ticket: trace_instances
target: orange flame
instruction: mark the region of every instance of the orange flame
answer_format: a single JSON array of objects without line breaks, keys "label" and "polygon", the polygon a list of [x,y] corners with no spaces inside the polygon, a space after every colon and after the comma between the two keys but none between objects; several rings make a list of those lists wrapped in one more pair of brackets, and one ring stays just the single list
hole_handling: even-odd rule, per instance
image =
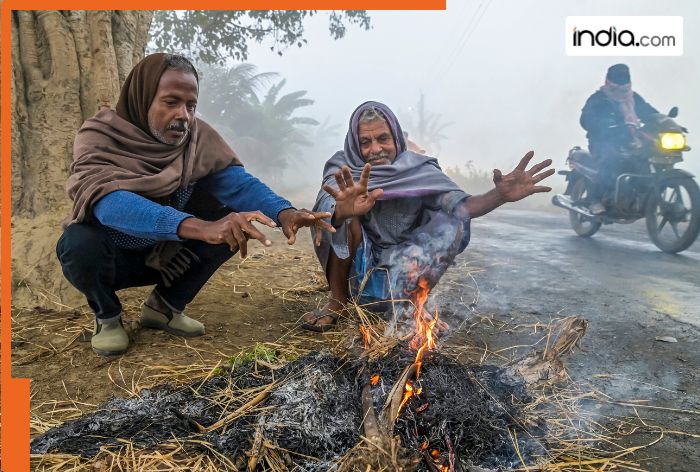
[{"label": "orange flame", "polygon": [[417,350],[415,363],[417,367],[416,379],[420,374],[420,370],[425,349],[429,350],[434,349],[436,345],[436,337],[433,333],[434,328],[439,319],[439,315],[436,310],[435,318],[426,320],[424,314],[424,305],[427,300],[430,289],[426,280],[422,277],[418,282],[418,287],[411,293],[415,298],[416,309],[415,313],[416,333],[409,344],[409,348]]},{"label": "orange flame", "polygon": [[[426,350],[434,349],[436,345],[436,336],[433,331],[439,319],[439,315],[436,310],[434,319],[425,319],[424,312],[424,306],[430,291],[427,280],[421,277],[417,284],[417,288],[409,294],[414,298],[414,303],[416,307],[415,315],[416,333],[409,344],[409,348],[417,350],[415,361],[416,369],[415,379],[419,379],[423,356]],[[406,383],[405,390],[399,409],[399,413],[412,396],[421,394],[422,388],[418,387],[414,392],[413,383],[410,381]]]},{"label": "orange flame", "polygon": [[[417,351],[414,363],[416,367],[415,381],[419,379],[424,353],[435,348],[437,339],[434,329],[439,320],[439,314],[436,310],[434,317],[426,316],[424,310],[424,306],[428,298],[430,290],[426,279],[419,278],[416,289],[410,293],[416,306],[415,315],[416,332],[409,344],[409,348]],[[399,413],[409,400],[414,396],[420,395],[423,389],[419,386],[414,389],[414,381],[410,380],[406,382],[404,394],[399,409]],[[440,464],[440,450],[434,449],[429,452],[437,464]],[[421,450],[427,450],[429,445],[427,440],[421,444]],[[449,467],[441,464],[440,468],[441,472],[448,472]],[[424,411],[429,407],[427,403],[419,408],[419,412]]]},{"label": "orange flame", "polygon": [[370,380],[371,385],[374,386],[378,383],[380,379],[380,375],[378,374],[376,374],[372,376]]},{"label": "orange flame", "polygon": [[363,340],[365,350],[366,348],[367,350],[370,344],[370,334],[368,328],[367,328],[363,325],[359,327]]},{"label": "orange flame", "polygon": [[409,380],[406,384],[403,398],[399,407],[399,411],[401,411],[410,398],[414,395],[413,383]]}]

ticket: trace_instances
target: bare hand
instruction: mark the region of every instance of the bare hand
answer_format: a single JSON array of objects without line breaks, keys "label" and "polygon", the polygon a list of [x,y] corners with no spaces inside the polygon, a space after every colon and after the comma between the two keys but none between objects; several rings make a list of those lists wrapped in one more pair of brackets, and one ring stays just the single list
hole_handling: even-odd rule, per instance
[{"label": "bare hand", "polygon": [[312,212],[306,209],[294,210],[296,209],[288,209],[283,211],[278,215],[284,235],[288,238],[288,244],[293,245],[296,240],[296,234],[299,228],[304,227],[315,227],[316,231],[315,244],[320,245],[322,230],[333,232],[337,231],[330,224],[322,219],[331,217],[331,214],[327,212]]},{"label": "bare hand", "polygon": [[514,202],[536,193],[552,191],[550,187],[535,185],[544,179],[554,174],[555,169],[549,169],[544,172],[539,172],[552,164],[552,160],[548,159],[533,166],[530,170],[526,170],[527,166],[534,155],[534,151],[529,151],[521,160],[517,167],[511,172],[504,176],[498,168],[493,170],[494,175],[493,180],[497,191],[503,202]]},{"label": "bare hand", "polygon": [[324,184],[323,189],[335,199],[336,203],[334,218],[337,220],[343,220],[351,217],[363,215],[370,211],[379,197],[383,194],[383,190],[379,189],[368,192],[368,184],[371,167],[371,164],[365,164],[361,174],[359,182],[355,184],[349,167],[343,166],[342,171],[336,172],[335,177],[338,186],[338,190]]},{"label": "bare hand", "polygon": [[271,227],[276,227],[276,223],[259,211],[249,212],[231,213],[217,221],[211,222],[206,222],[201,229],[202,233],[199,239],[205,242],[213,244],[228,244],[232,252],[239,248],[241,258],[247,257],[247,240],[250,238],[258,239],[264,246],[271,246],[271,241],[252,224],[252,221],[257,221]]}]

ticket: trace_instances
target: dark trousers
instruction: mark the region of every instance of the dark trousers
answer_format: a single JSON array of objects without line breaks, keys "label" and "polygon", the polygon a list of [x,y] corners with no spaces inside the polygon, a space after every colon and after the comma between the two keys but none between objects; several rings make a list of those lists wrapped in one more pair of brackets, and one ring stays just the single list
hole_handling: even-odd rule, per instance
[{"label": "dark trousers", "polygon": [[589,144],[589,149],[592,155],[595,159],[598,174],[593,186],[589,193],[589,198],[590,202],[603,200],[604,197],[612,195],[615,187],[617,177],[621,174],[627,171],[628,164],[625,159],[620,156],[618,144],[606,142],[593,142]]},{"label": "dark trousers", "polygon": [[[67,227],[57,244],[57,255],[62,267],[63,272],[68,281],[86,296],[88,303],[98,318],[110,318],[119,314],[123,308],[115,292],[121,289],[155,284],[158,294],[175,309],[182,310],[190,303],[216,270],[234,254],[226,244],[215,245],[193,240],[184,241],[184,245],[198,256],[199,261],[193,260],[188,270],[174,281],[170,287],[165,287],[159,272],[145,265],[145,260],[151,249],[137,251],[118,248],[103,227],[88,223],[76,223]],[[208,220],[218,219],[232,210],[219,206],[208,208]]]}]

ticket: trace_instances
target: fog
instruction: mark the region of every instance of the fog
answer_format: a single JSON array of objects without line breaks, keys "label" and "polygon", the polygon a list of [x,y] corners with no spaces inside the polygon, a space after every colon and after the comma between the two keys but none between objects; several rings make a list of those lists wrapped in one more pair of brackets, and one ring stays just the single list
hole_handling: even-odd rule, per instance
[{"label": "fog", "polygon": [[[552,157],[557,168],[563,168],[568,149],[575,145],[586,146],[585,134],[577,121],[586,98],[602,85],[607,67],[620,61],[630,65],[633,89],[663,113],[676,104],[680,110],[678,121],[689,129],[688,144],[698,149],[685,154],[686,161],[678,166],[700,175],[700,134],[700,54],[697,49],[700,39],[696,25],[700,25],[700,6],[695,0],[662,2],[645,0],[607,2],[599,1],[488,0],[484,1],[448,1],[446,11],[370,11],[373,27],[369,32],[350,26],[344,39],[335,41],[328,36],[326,15],[320,14],[307,24],[307,46],[286,49],[281,57],[270,50],[270,43],[252,45],[248,60],[261,71],[275,71],[288,80],[284,91],[306,90],[316,104],[299,111],[303,115],[340,124],[334,148],[308,148],[299,163],[290,163],[285,187],[318,186],[323,163],[334,150],[341,150],[349,116],[356,106],[367,100],[383,101],[396,111],[401,121],[407,119],[423,91],[427,109],[453,124],[444,130],[447,137],[438,156],[443,165],[461,165],[471,160],[482,169],[497,167],[509,170],[526,151],[533,149],[539,158]],[[572,15],[679,15],[684,17],[684,55],[680,57],[569,57],[565,54],[564,17]],[[556,176],[552,184],[560,186],[563,178]],[[254,156],[242,156],[244,162]]]}]

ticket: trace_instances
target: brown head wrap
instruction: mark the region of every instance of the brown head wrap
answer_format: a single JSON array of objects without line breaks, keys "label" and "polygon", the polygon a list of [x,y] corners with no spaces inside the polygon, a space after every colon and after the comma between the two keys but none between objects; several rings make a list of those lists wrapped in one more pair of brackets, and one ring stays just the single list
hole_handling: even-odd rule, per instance
[{"label": "brown head wrap", "polygon": [[64,225],[82,221],[91,214],[92,207],[102,197],[116,190],[127,190],[148,198],[156,198],[170,195],[179,187],[185,187],[208,175],[232,165],[242,165],[234,152],[217,132],[201,119],[196,118],[190,130],[190,137],[177,146],[160,143],[150,133],[147,116],[161,77],[166,68],[169,55],[158,53],[146,57],[131,71],[122,88],[116,111],[104,108],[83,124],[75,139],[73,162],[70,169],[71,173],[65,187],[73,203],[72,214],[64,221]]},{"label": "brown head wrap", "polygon": [[[122,118],[134,124],[150,135],[150,129],[148,123],[148,111],[157,91],[160,79],[167,67],[168,59],[173,56],[163,53],[155,53],[146,57],[133,68],[127,77],[122,87],[116,109],[116,113]],[[199,78],[193,65],[192,68],[198,83]]]}]

